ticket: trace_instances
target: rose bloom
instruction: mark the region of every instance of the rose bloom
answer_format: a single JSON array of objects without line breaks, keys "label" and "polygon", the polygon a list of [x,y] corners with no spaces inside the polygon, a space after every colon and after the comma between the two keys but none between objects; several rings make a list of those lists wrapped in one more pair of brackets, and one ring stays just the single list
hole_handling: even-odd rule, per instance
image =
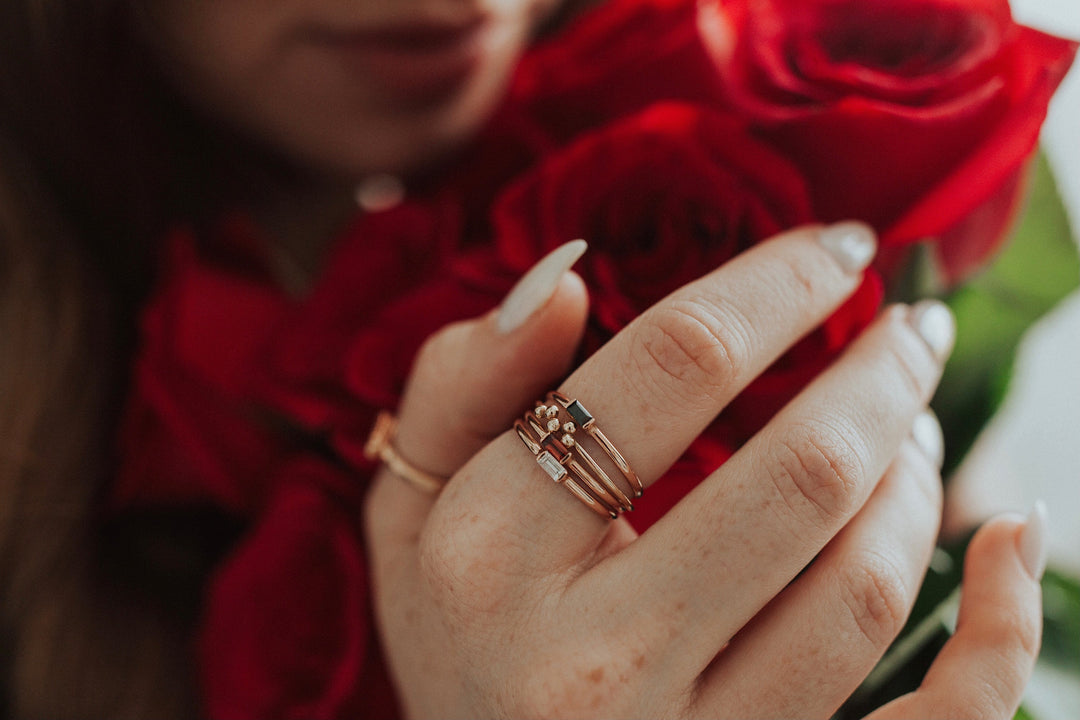
[{"label": "rose bloom", "polygon": [[935,238],[946,279],[955,283],[983,264],[1004,239],[1021,200],[1025,163],[1035,149],[1050,98],[1072,62],[1077,45],[1014,23],[1006,0],[875,0],[871,3],[836,0],[707,0],[700,12],[701,31],[713,54],[727,101],[753,123],[756,133],[773,144],[799,167],[812,191],[815,214],[824,221],[855,217],[872,223],[881,233],[884,248]]},{"label": "rose bloom", "polygon": [[[591,308],[582,355],[589,355],[640,314],[675,289],[717,267],[744,250],[784,230],[812,220],[808,191],[797,169],[768,146],[749,135],[744,119],[688,103],[661,103],[581,135],[509,184],[494,200],[489,231],[493,241],[463,252],[445,274],[388,306],[356,338],[349,353],[346,381],[351,395],[373,397],[375,382],[399,391],[408,375],[409,359],[426,336],[448,322],[468,317],[496,304],[522,272],[569,238],[588,237],[591,247],[576,268],[590,289]],[[871,272],[863,288],[820,328],[788,352],[733,403],[629,519],[639,529],[647,527],[759,428],[845,347],[875,317],[881,298],[881,285]],[[338,436],[339,447],[352,455],[363,437]]]}]

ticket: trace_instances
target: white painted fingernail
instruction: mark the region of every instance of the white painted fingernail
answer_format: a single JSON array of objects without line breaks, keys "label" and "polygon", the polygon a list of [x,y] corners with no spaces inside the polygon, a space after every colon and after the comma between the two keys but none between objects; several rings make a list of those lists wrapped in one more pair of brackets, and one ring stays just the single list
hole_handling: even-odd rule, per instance
[{"label": "white painted fingernail", "polygon": [[520,327],[553,296],[563,274],[572,267],[587,249],[587,243],[583,240],[574,240],[563,245],[551,252],[530,269],[518,282],[504,300],[498,312],[496,323],[496,331],[502,334],[509,334]]},{"label": "white painted fingernail", "polygon": [[931,410],[927,409],[917,415],[914,421],[911,432],[912,438],[926,457],[936,464],[939,469],[943,466],[944,454],[944,436],[939,422],[935,414]]},{"label": "white painted fingernail", "polygon": [[818,238],[821,244],[834,258],[847,273],[856,274],[866,269],[877,252],[877,241],[874,229],[862,222],[848,221],[821,228]]},{"label": "white painted fingernail", "polygon": [[939,360],[943,362],[948,358],[952,351],[955,340],[955,321],[951,310],[938,300],[924,300],[914,305],[911,310],[910,321],[912,325],[929,346]]},{"label": "white painted fingernail", "polygon": [[1040,581],[1046,568],[1047,560],[1046,535],[1047,531],[1047,509],[1044,501],[1040,500],[1034,504],[1026,519],[1024,527],[1019,536],[1018,549],[1021,560],[1030,576],[1036,581]]}]

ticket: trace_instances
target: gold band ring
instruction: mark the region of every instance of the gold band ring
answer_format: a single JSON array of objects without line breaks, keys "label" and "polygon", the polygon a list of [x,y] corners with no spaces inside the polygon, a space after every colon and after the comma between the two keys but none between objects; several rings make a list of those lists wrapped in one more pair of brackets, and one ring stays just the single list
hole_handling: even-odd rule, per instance
[{"label": "gold band ring", "polygon": [[364,448],[364,454],[367,459],[383,463],[392,473],[405,480],[418,490],[430,494],[438,494],[443,488],[448,480],[420,469],[407,460],[398,452],[393,443],[397,428],[397,418],[389,411],[380,411]]}]

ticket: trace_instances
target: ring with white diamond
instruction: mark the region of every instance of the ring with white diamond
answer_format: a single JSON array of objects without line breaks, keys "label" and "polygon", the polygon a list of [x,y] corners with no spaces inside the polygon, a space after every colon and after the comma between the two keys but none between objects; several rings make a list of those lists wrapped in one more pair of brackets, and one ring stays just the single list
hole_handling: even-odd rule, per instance
[{"label": "ring with white diamond", "polygon": [[544,431],[556,435],[564,446],[571,449],[614,501],[619,512],[628,512],[634,509],[632,501],[593,457],[580,441],[581,435],[577,434],[579,418],[584,416],[579,412],[577,418],[570,414],[567,408],[557,401],[557,393],[549,393],[543,402],[537,402],[530,420],[535,426],[542,426]]},{"label": "ring with white diamond", "polygon": [[[570,417],[574,428],[582,430],[595,441],[623,475],[629,484],[634,498],[641,497],[644,489],[642,481],[621,453],[604,433],[600,429],[591,413],[576,399],[571,399],[557,391],[547,394],[547,407],[557,405],[562,407]],[[572,423],[563,423],[564,427]],[[543,412],[546,416],[547,409]]]},{"label": "ring with white diamond", "polygon": [[514,424],[515,431],[523,443],[534,454],[537,464],[558,484],[562,484],[581,502],[598,515],[612,519],[618,517],[618,504],[614,499],[580,463],[558,437],[550,433],[546,433],[528,412],[524,418],[516,420]]}]

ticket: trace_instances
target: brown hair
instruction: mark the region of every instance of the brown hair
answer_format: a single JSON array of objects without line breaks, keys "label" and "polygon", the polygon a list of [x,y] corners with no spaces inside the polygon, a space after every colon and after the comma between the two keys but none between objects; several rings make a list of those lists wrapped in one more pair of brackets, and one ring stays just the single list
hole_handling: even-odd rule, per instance
[{"label": "brown hair", "polygon": [[[216,189],[205,184],[211,174],[202,163],[214,152],[200,121],[174,103],[142,58],[131,11],[123,1],[7,0],[0,4],[0,684],[1,712],[19,717],[186,717],[196,714],[187,644],[192,608],[178,613],[173,599],[156,596],[132,569],[132,533],[113,533],[93,516],[102,481],[111,471],[110,447],[133,331],[135,308],[152,280],[153,239],[174,217],[199,217]],[[183,596],[195,606],[197,591]]]},{"label": "brown hair", "polygon": [[[97,500],[114,461],[110,448],[134,336],[134,314],[152,283],[156,237],[179,218],[197,224],[223,207],[245,202],[272,183],[288,187],[303,179],[288,164],[198,115],[171,93],[139,39],[139,23],[145,21],[135,0],[1,0],[0,5],[0,714],[21,717],[171,718],[198,715],[188,646],[203,579],[237,529],[230,521],[205,511],[161,512],[105,522],[94,514]],[[546,31],[598,0],[567,0]]]}]

